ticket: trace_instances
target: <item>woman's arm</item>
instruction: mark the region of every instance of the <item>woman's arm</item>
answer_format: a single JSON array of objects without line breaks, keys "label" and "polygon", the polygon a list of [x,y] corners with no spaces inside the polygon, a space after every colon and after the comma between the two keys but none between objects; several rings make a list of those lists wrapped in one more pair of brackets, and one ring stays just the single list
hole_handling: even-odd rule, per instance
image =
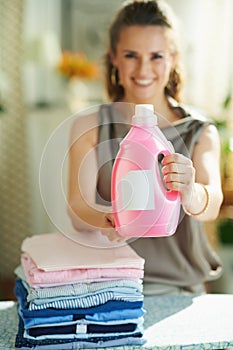
[{"label": "woman's arm", "polygon": [[98,172],[96,154],[95,148],[97,144],[97,134],[98,130],[96,126],[95,116],[91,116],[92,120],[84,119],[86,118],[78,119],[73,125],[71,133],[71,140],[69,152],[69,166],[68,189],[68,213],[71,219],[73,226],[77,229],[93,230],[97,228],[107,228],[112,227],[112,223],[108,219],[106,215],[112,209],[106,206],[95,204],[97,178]]},{"label": "woman's arm", "polygon": [[194,217],[200,221],[210,221],[215,219],[218,215],[223,198],[221,186],[220,163],[220,142],[218,132],[214,125],[208,125],[201,135],[195,147],[192,160],[180,154],[169,155],[163,159],[163,172],[166,185],[168,189],[180,191],[181,195],[182,204],[185,212]]}]

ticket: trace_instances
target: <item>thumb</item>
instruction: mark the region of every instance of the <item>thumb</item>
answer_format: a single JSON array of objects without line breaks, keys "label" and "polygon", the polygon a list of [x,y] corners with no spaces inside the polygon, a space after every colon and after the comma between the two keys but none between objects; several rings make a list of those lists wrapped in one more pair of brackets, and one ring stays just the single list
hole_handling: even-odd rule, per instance
[{"label": "thumb", "polygon": [[115,223],[113,214],[109,213],[107,214],[106,215],[106,220],[110,223],[113,228],[115,227]]}]

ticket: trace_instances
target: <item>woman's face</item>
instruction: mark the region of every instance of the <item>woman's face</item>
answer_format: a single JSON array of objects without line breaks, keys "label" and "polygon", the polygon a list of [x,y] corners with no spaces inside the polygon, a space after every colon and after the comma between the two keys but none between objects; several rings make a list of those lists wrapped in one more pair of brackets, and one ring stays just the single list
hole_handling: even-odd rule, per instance
[{"label": "woman's face", "polygon": [[123,28],[120,34],[119,41],[116,47],[116,55],[112,54],[112,62],[114,66],[118,68],[119,73],[120,83],[124,88],[125,92],[124,101],[135,103],[150,103],[155,104],[164,99],[164,89],[169,79],[169,74],[175,63],[175,55],[171,53],[168,30],[160,26],[151,26],[132,26]]}]

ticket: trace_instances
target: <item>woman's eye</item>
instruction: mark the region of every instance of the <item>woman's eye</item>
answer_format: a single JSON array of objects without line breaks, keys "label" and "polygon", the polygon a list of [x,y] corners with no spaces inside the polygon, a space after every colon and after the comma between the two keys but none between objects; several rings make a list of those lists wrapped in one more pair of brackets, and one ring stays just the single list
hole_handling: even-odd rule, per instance
[{"label": "woman's eye", "polygon": [[125,56],[127,58],[136,58],[137,57],[135,53],[126,53]]},{"label": "woman's eye", "polygon": [[163,57],[163,55],[161,54],[155,53],[157,54],[153,54],[152,57],[153,60],[162,59]]}]

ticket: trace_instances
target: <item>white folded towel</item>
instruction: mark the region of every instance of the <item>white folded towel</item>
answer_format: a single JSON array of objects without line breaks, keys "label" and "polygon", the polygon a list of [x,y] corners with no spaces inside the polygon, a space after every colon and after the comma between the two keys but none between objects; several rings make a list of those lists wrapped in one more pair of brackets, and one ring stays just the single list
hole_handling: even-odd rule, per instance
[{"label": "white folded towel", "polygon": [[60,233],[49,233],[47,234],[35,235],[31,237],[27,237],[22,243],[21,250],[29,254],[39,269],[46,271],[53,271],[82,268],[129,268],[144,269],[144,259],[138,256],[136,252],[126,243],[118,247],[110,248],[98,248],[82,245],[68,238],[64,235]]}]

